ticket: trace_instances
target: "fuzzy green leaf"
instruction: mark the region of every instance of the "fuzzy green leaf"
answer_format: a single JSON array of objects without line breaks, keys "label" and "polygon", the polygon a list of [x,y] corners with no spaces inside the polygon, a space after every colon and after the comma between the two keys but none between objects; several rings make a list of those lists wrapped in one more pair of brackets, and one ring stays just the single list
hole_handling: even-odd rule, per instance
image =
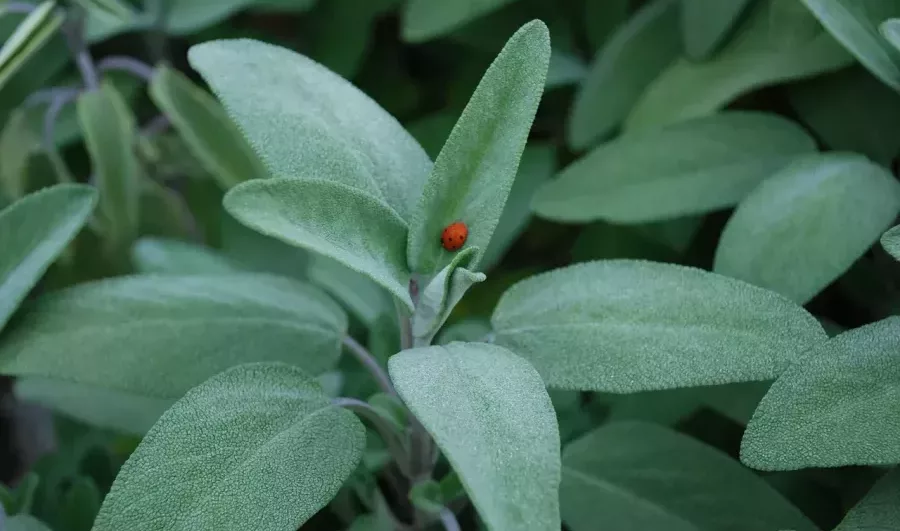
[{"label": "fuzzy green leaf", "polygon": [[267,172],[247,142],[215,99],[179,72],[167,66],[158,67],[150,86],[150,94],[156,104],[170,120],[194,155],[208,172],[215,177],[221,186],[226,189],[250,179],[267,177]]},{"label": "fuzzy green leaf", "polygon": [[750,0],[683,0],[681,10],[681,25],[685,50],[688,57],[695,60],[703,60],[708,58],[718,49],[730,32],[743,12],[750,4]]},{"label": "fuzzy green leaf", "polygon": [[143,273],[179,274],[183,275],[194,274],[228,274],[240,272],[241,268],[213,250],[200,246],[176,240],[148,237],[136,241],[131,250],[131,257],[137,271]]},{"label": "fuzzy green leaf", "polygon": [[468,22],[486,15],[517,0],[408,0],[403,13],[402,32],[403,39],[409,42],[423,42],[446,34],[464,25]]},{"label": "fuzzy green leaf", "polygon": [[[226,40],[209,42],[192,47],[189,53],[190,63],[203,75],[274,177],[329,179],[357,188],[363,193],[388,205],[405,220],[418,198],[432,163],[419,145],[394,118],[347,81],[310,59],[286,49],[250,40]],[[248,76],[255,80],[247,84]]]},{"label": "fuzzy green leaf", "polygon": [[900,16],[900,4],[894,0],[801,0],[835,38],[858,59],[860,63],[886,84],[900,92],[900,50],[895,49],[879,32],[879,24],[887,18]]},{"label": "fuzzy green leaf", "polygon": [[[6,85],[28,60],[36,54],[51,38],[61,26],[65,19],[65,15],[55,1],[47,0],[38,5],[17,27],[13,34],[7,38],[0,49],[0,87]],[[0,5],[0,13],[4,9]]]},{"label": "fuzzy green leaf", "polygon": [[805,303],[845,272],[881,235],[891,224],[900,210],[900,186],[890,173],[859,155],[830,153],[806,157],[793,163],[763,183],[740,204],[724,229],[715,256],[715,271],[780,293],[800,303]]},{"label": "fuzzy green leaf", "polygon": [[735,531],[755,531],[787,529],[798,531],[818,531],[816,526],[762,479],[720,451],[686,436],[659,426],[634,422],[621,422],[604,426],[567,445],[563,453],[563,479],[560,491],[563,520],[572,531],[586,531],[598,529],[633,530],[665,529],[672,531],[693,531],[727,529]]},{"label": "fuzzy green leaf", "polygon": [[295,364],[316,375],[332,367],[338,356],[347,325],[343,311],[320,290],[293,280],[266,275],[244,273],[231,275],[144,276],[120,277],[80,285],[43,297],[28,307],[17,327],[10,330],[0,349],[0,373],[57,379],[149,397],[176,398],[212,375],[237,364],[258,361],[281,361]]},{"label": "fuzzy green leaf", "polygon": [[539,187],[549,180],[556,168],[556,151],[550,144],[534,144],[526,147],[521,159],[518,171],[502,213],[492,236],[488,247],[481,259],[481,270],[488,270],[500,261],[509,248],[525,229],[531,217],[531,202]]},{"label": "fuzzy green leaf", "polygon": [[[484,75],[440,153],[412,217],[407,250],[410,270],[427,275],[434,274],[450,263],[453,255],[442,247],[440,240],[442,230],[451,223],[461,221],[468,225],[469,231],[465,246],[486,249],[499,219],[516,175],[520,159],[542,94],[550,53],[549,33],[546,26],[537,20],[524,26],[513,35]],[[479,249],[469,266],[475,270],[481,258]]]},{"label": "fuzzy green leaf", "polygon": [[79,121],[84,131],[85,142],[91,158],[99,193],[99,204],[98,213],[103,217],[104,229],[113,244],[129,244],[137,234],[140,217],[141,170],[134,149],[136,138],[136,123],[128,104],[111,84],[105,82],[100,89],[83,93],[76,102]]},{"label": "fuzzy green leaf", "polygon": [[866,155],[876,162],[887,167],[900,152],[900,99],[896,93],[861,67],[853,67],[836,73],[791,85],[788,90],[791,103],[801,118],[831,150],[857,152]]},{"label": "fuzzy green leaf", "polygon": [[328,503],[357,466],[365,446],[365,429],[352,413],[332,405],[316,383],[297,368],[276,364],[252,364],[237,367],[213,377],[191,391],[164,414],[123,466],[103,504],[94,526],[93,531],[209,529],[243,531],[251,529],[295,530]]},{"label": "fuzzy green leaf", "polygon": [[370,277],[411,309],[412,305],[408,290],[409,278],[406,261],[407,224],[387,204],[356,188],[330,181],[298,179],[268,179],[244,183],[232,189],[226,196],[223,203],[228,212],[243,224],[261,233],[292,245],[320,253]]},{"label": "fuzzy green leaf", "polygon": [[678,22],[679,3],[673,0],[655,0],[649,3],[616,30],[594,59],[584,80],[579,88],[570,112],[567,127],[567,139],[570,146],[578,150],[589,147],[598,140],[610,134],[623,121],[646,87],[679,55],[681,44]]},{"label": "fuzzy green leaf", "polygon": [[497,343],[513,350],[533,363],[549,387],[622,393],[693,386],[774,379],[806,349],[827,339],[824,331],[814,317],[782,296],[733,279],[697,269],[669,264],[626,260],[608,260],[580,264],[541,274],[517,283],[504,294],[491,317]]},{"label": "fuzzy green leaf", "polygon": [[18,399],[39,404],[52,410],[90,425],[132,435],[143,436],[169,407],[174,403],[173,399],[151,397],[121,392],[105,388],[75,383],[63,380],[32,377],[16,379],[14,391]]},{"label": "fuzzy green leaf", "polygon": [[764,0],[757,4],[737,31],[736,35],[721,51],[708,61],[696,63],[684,58],[678,60],[653,81],[632,110],[625,124],[626,129],[649,128],[713,113],[744,93],[763,87],[839,69],[852,63],[853,59],[817,22],[805,8],[796,1]]},{"label": "fuzzy green leaf", "polygon": [[472,272],[468,269],[474,256],[478,251],[478,247],[469,247],[456,254],[453,260],[442,270],[422,289],[412,321],[412,330],[415,346],[427,346],[431,344],[434,337],[449,316],[454,307],[474,284],[485,281],[486,277],[483,273]]},{"label": "fuzzy green leaf", "polygon": [[834,531],[872,531],[896,529],[900,528],[900,506],[897,502],[900,497],[900,468],[895,468],[883,476],[872,488],[859,503],[852,508]]},{"label": "fuzzy green leaf", "polygon": [[0,330],[6,324],[16,309],[50,266],[87,221],[96,204],[97,194],[93,188],[85,185],[63,184],[28,195],[0,212]]},{"label": "fuzzy green leaf", "polygon": [[398,392],[411,411],[434,438],[454,469],[487,528],[494,531],[559,530],[560,522],[557,491],[560,479],[559,434],[552,405],[540,377],[526,361],[500,347],[478,343],[452,343],[441,347],[436,346],[403,351],[389,359],[389,370]]},{"label": "fuzzy green leaf", "polygon": [[815,142],[798,126],[776,115],[733,111],[671,125],[664,128],[624,135],[595,149],[563,170],[557,178],[545,184],[537,193],[533,207],[538,216],[562,222],[586,222],[600,219],[618,223],[637,223],[670,219],[723,209],[737,203],[761,182],[800,155],[816,152]]},{"label": "fuzzy green leaf", "polygon": [[59,521],[65,522],[65,531],[91,531],[92,525],[101,505],[102,496],[95,481],[90,476],[78,475],[71,483],[62,497],[59,509]]},{"label": "fuzzy green leaf", "polygon": [[883,234],[880,239],[881,244],[886,251],[897,260],[900,261],[900,226],[895,226]]},{"label": "fuzzy green leaf", "polygon": [[746,465],[765,470],[793,470],[811,467],[834,467],[852,465],[882,465],[900,463],[900,449],[896,443],[900,428],[896,418],[897,401],[900,396],[900,360],[897,355],[900,344],[900,318],[893,317],[843,333],[817,346],[799,362],[791,366],[777,379],[761,402],[745,431],[741,449],[741,459]]}]

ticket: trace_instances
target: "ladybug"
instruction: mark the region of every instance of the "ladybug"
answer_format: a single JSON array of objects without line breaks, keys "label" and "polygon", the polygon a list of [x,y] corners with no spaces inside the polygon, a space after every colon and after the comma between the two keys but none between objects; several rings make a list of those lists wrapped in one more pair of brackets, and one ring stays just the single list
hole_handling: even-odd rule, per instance
[{"label": "ladybug", "polygon": [[441,242],[443,247],[448,251],[457,251],[463,246],[466,241],[468,234],[468,227],[462,222],[454,222],[444,229],[441,236]]}]

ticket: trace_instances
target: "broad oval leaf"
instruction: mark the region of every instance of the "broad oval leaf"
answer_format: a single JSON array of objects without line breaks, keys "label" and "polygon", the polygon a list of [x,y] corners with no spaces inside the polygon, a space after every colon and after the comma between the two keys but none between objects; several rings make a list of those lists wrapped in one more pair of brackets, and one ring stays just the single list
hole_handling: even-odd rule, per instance
[{"label": "broad oval leaf", "polygon": [[402,26],[402,33],[403,39],[409,42],[422,42],[446,34],[475,19],[486,15],[517,0],[409,0],[404,8]]},{"label": "broad oval leaf", "polygon": [[571,531],[589,531],[597,529],[694,531],[727,529],[735,531],[768,531],[780,529],[799,531],[818,531],[817,527],[786,499],[764,480],[717,449],[666,428],[637,422],[618,422],[601,427],[566,446],[563,455],[563,479],[560,491],[563,519]]},{"label": "broad oval leaf", "polygon": [[[372,100],[348,82],[319,64],[287,49],[250,40],[225,40],[201,44],[191,48],[189,54],[191,65],[201,73],[264,162],[274,177],[311,178],[330,178],[351,186],[384,202],[406,220],[431,169],[431,161],[419,145],[398,122]],[[247,83],[248,76],[254,79],[254,83]]]},{"label": "broad oval leaf", "polygon": [[214,176],[223,188],[227,189],[246,180],[267,177],[267,172],[245,139],[216,100],[181,73],[167,66],[158,67],[150,85],[150,94],[157,106],[165,113],[193,153],[209,173]]},{"label": "broad oval leaf", "polygon": [[900,184],[885,170],[859,155],[830,153],[806,157],[793,163],[763,183],[740,204],[724,229],[715,256],[715,271],[780,293],[800,303],[805,303],[845,272],[881,235],[891,225],[900,209]]},{"label": "broad oval leaf", "polygon": [[705,60],[718,49],[744,11],[750,4],[751,0],[682,0],[681,7],[681,26],[685,51],[688,57],[695,60]]},{"label": "broad oval leaf", "polygon": [[103,227],[111,242],[116,245],[127,244],[137,235],[140,216],[141,177],[139,164],[134,149],[136,138],[136,128],[135,119],[128,105],[112,84],[106,82],[97,90],[84,92],[76,102],[79,121],[83,129],[86,146],[90,154],[99,194],[99,213],[103,219]]},{"label": "broad oval leaf", "polygon": [[12,314],[56,258],[84,225],[93,211],[97,201],[96,191],[91,186],[71,184],[61,184],[26,196],[0,212],[0,294],[0,330],[7,323]]},{"label": "broad oval leaf", "polygon": [[55,0],[46,0],[34,8],[16,28],[0,49],[0,87],[6,85],[22,66],[42,48],[62,25],[65,20],[65,14]]},{"label": "broad oval leaf", "polygon": [[389,359],[389,371],[398,392],[411,411],[432,436],[451,464],[487,528],[494,531],[537,530],[555,531],[560,528],[558,489],[560,478],[559,434],[554,410],[540,377],[526,361],[501,347],[480,343],[451,343],[447,345],[405,350]]},{"label": "broad oval leaf", "polygon": [[522,355],[536,367],[549,387],[621,393],[773,379],[807,349],[825,340],[827,336],[817,320],[803,309],[778,294],[713,273],[679,265],[627,260],[611,260],[584,263],[541,274],[517,283],[503,295],[492,316],[497,343]]},{"label": "broad oval leaf", "polygon": [[897,502],[900,497],[900,468],[895,468],[884,475],[860,501],[849,511],[834,531],[866,531],[887,530],[900,528],[900,506]]},{"label": "broad oval leaf", "polygon": [[239,272],[243,269],[212,249],[172,239],[146,237],[139,239],[131,248],[131,258],[136,270],[141,273],[182,274],[229,274]]},{"label": "broad oval leaf", "polygon": [[880,243],[887,252],[897,260],[900,261],[900,226],[895,226],[883,234],[880,239]]},{"label": "broad oval leaf", "polygon": [[412,310],[412,302],[408,290],[410,276],[406,266],[407,225],[387,204],[359,190],[339,183],[319,180],[269,179],[244,183],[229,191],[223,202],[228,212],[243,224],[261,233],[292,245],[320,253],[366,275],[383,287]]},{"label": "broad oval leaf", "polygon": [[852,63],[853,59],[817,22],[805,8],[796,1],[764,0],[756,5],[731,41],[709,61],[693,62],[685,58],[677,60],[651,83],[632,110],[625,123],[625,129],[649,128],[713,113],[744,93],[763,87],[839,69]]},{"label": "broad oval leaf", "polygon": [[148,275],[115,278],[80,285],[42,297],[28,307],[18,325],[10,330],[0,348],[0,374],[57,379],[149,397],[177,398],[210,376],[238,364],[257,361],[281,361],[298,365],[314,375],[326,371],[336,362],[347,324],[343,311],[320,290],[294,280],[266,275],[246,274],[198,276]]},{"label": "broad oval leaf", "polygon": [[761,402],[745,431],[741,447],[741,460],[749,466],[764,470],[794,470],[811,467],[835,467],[851,465],[886,465],[900,462],[900,448],[896,443],[900,427],[897,421],[897,400],[900,395],[900,360],[897,355],[900,345],[900,318],[893,317],[843,333],[815,347],[803,359],[791,366],[777,379]]},{"label": "broad oval leaf", "polygon": [[673,0],[655,0],[649,3],[616,30],[595,57],[584,80],[580,85],[570,112],[567,127],[567,139],[570,146],[576,149],[585,149],[597,140],[609,134],[623,121],[646,87],[679,55],[681,44],[678,22],[679,3]]},{"label": "broad oval leaf", "polygon": [[762,181],[800,155],[816,152],[815,142],[798,126],[776,115],[732,111],[671,125],[664,128],[624,135],[595,149],[563,170],[557,178],[545,184],[536,195],[533,207],[539,217],[566,222],[583,222],[603,220],[619,223],[637,223],[664,220],[722,209],[736,204]]},{"label": "broad oval leaf", "polygon": [[900,152],[900,100],[896,92],[881,82],[862,67],[853,67],[842,71],[792,85],[787,88],[790,101],[800,118],[831,150],[858,152],[889,168],[893,160]]},{"label": "broad oval leaf", "polygon": [[437,158],[412,217],[407,251],[410,270],[430,276],[451,262],[453,255],[440,245],[441,231],[452,222],[461,221],[468,225],[469,231],[465,246],[479,248],[470,265],[473,270],[477,267],[483,250],[487,248],[510,191],[542,93],[551,50],[548,29],[541,21],[533,21],[523,27],[512,36],[483,77]]},{"label": "broad oval leaf", "polygon": [[330,501],[357,466],[365,446],[365,429],[352,413],[331,404],[316,382],[297,368],[279,364],[252,364],[239,366],[215,376],[190,391],[160,418],[119,472],[94,524],[93,531],[209,529],[243,531],[250,529],[290,531],[297,529]]},{"label": "broad oval leaf", "polygon": [[900,52],[900,18],[893,18],[883,22],[880,26],[880,32],[889,43]]},{"label": "broad oval leaf", "polygon": [[900,16],[900,4],[894,0],[801,0],[833,36],[857,58],[859,62],[885,83],[900,92],[900,50],[895,49],[879,32],[879,24],[887,18]]}]

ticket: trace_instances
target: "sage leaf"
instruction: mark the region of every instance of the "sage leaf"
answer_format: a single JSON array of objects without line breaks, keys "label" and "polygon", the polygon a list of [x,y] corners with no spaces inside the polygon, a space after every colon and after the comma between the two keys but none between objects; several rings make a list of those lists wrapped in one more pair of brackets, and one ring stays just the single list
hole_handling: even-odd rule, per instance
[{"label": "sage leaf", "polygon": [[146,237],[138,240],[131,249],[131,258],[136,270],[141,273],[179,274],[183,275],[196,274],[228,274],[240,272],[241,268],[211,249],[176,240],[152,237]]},{"label": "sage leaf", "polygon": [[181,73],[167,66],[161,66],[156,71],[150,85],[149,92],[155,104],[164,112],[194,155],[223,188],[227,189],[246,180],[267,177],[267,172],[245,139],[216,100]]},{"label": "sage leaf", "polygon": [[816,152],[815,142],[802,128],[776,115],[751,112],[732,111],[691,120],[657,129],[626,134],[595,149],[563,170],[557,178],[546,183],[536,194],[533,207],[538,216],[556,221],[580,223],[597,220],[628,224],[665,220],[723,209],[736,204],[761,182],[799,156]]},{"label": "sage leaf", "polygon": [[462,298],[468,289],[477,283],[485,281],[486,277],[483,273],[477,273],[466,269],[479,249],[473,247],[469,247],[457,253],[452,262],[436,275],[422,290],[412,320],[412,330],[415,346],[428,346],[448,317],[455,306]]},{"label": "sage leaf", "polygon": [[90,531],[95,518],[101,506],[102,496],[95,481],[89,476],[79,475],[72,480],[61,500],[59,510],[59,522],[65,522],[66,531]]},{"label": "sage leaf", "polygon": [[900,92],[900,50],[895,49],[879,32],[879,24],[888,18],[900,16],[900,4],[889,0],[802,0],[823,26],[871,72],[882,81],[896,90]]},{"label": "sage leaf", "polygon": [[563,520],[572,531],[585,531],[603,528],[622,530],[664,529],[675,531],[693,531],[717,529],[732,529],[736,531],[756,531],[776,529],[792,529],[796,531],[817,531],[817,527],[761,478],[715,448],[660,426],[636,422],[619,422],[600,427],[566,446],[563,455],[563,477],[560,493]]},{"label": "sage leaf", "polygon": [[47,525],[33,517],[25,514],[19,514],[8,519],[4,528],[4,531],[52,531]]},{"label": "sage leaf", "polygon": [[87,221],[96,204],[97,195],[94,189],[88,185],[61,184],[26,196],[0,212],[0,313],[0,330],[7,323],[16,309],[50,266]]},{"label": "sage leaf", "polygon": [[332,405],[316,383],[298,368],[279,364],[252,364],[239,366],[213,377],[190,391],[161,417],[121,469],[94,523],[93,531],[180,529],[246,530],[251,529],[296,529],[326,505],[356,468],[365,446],[365,429],[351,412]]},{"label": "sage leaf", "polygon": [[103,219],[104,229],[113,245],[130,244],[137,234],[140,217],[141,171],[133,149],[136,139],[136,123],[128,104],[110,83],[105,82],[99,89],[82,93],[76,102],[78,117],[84,132],[85,143],[90,154],[99,194],[99,213]]},{"label": "sage leaf", "polygon": [[174,403],[173,399],[151,397],[117,391],[106,388],[70,382],[62,379],[51,379],[35,377],[18,378],[13,389],[18,399],[42,405],[56,412],[90,425],[132,435],[141,436],[145,435],[162,414]]},{"label": "sage leaf", "polygon": [[801,118],[831,150],[858,152],[889,168],[893,160],[900,152],[900,99],[895,92],[861,67],[853,67],[842,71],[788,86],[790,102]]},{"label": "sage leaf", "polygon": [[890,529],[900,527],[900,506],[895,502],[900,496],[900,469],[895,468],[884,475],[861,500],[848,513],[834,531],[861,531],[883,529]]},{"label": "sage leaf", "polygon": [[232,189],[225,197],[223,204],[228,212],[243,224],[263,234],[295,246],[319,253],[369,277],[412,310],[412,302],[408,293],[409,275],[406,265],[407,224],[387,204],[358,189],[332,181],[296,179],[269,179],[246,182]]},{"label": "sage leaf", "polygon": [[681,25],[685,51],[688,57],[694,60],[706,60],[719,48],[730,32],[741,15],[750,4],[751,0],[683,0],[681,8]]},{"label": "sage leaf", "polygon": [[616,30],[595,57],[582,84],[580,85],[570,112],[566,131],[568,144],[576,150],[584,149],[613,132],[625,118],[644,90],[669,64],[679,56],[681,44],[678,21],[679,3],[674,0],[655,0],[648,3]]},{"label": "sage leaf", "polygon": [[886,170],[855,154],[830,153],[806,157],[793,163],[763,183],[740,204],[724,229],[715,256],[715,271],[780,293],[799,303],[805,303],[845,272],[881,235],[891,224],[900,210],[900,185]]},{"label": "sage leaf", "polygon": [[489,270],[499,262],[510,247],[525,229],[531,218],[531,202],[539,187],[551,177],[556,167],[555,156],[555,148],[548,144],[535,144],[526,147],[521,159],[517,174],[502,212],[487,249],[481,259],[481,269]]},{"label": "sage leaf", "polygon": [[880,239],[881,244],[886,251],[897,260],[900,261],[900,226],[895,226],[883,234]]},{"label": "sage leaf", "polygon": [[497,342],[531,361],[549,387],[622,393],[773,379],[807,349],[827,339],[824,330],[813,316],[782,296],[748,284],[702,270],[670,264],[625,260],[612,260],[583,263],[540,274],[517,283],[504,293],[491,318]]},{"label": "sage leaf", "polygon": [[[268,168],[274,177],[331,179],[355,188],[387,205],[406,221],[431,168],[431,161],[419,145],[398,122],[372,100],[348,82],[312,60],[286,49],[250,40],[220,40],[193,46],[188,53],[191,65],[201,73]],[[247,84],[248,75],[257,81]]]},{"label": "sage leaf", "polygon": [[685,58],[676,60],[652,82],[632,109],[625,123],[626,130],[650,128],[713,113],[743,94],[752,90],[839,69],[852,63],[853,59],[817,22],[813,16],[797,2],[783,2],[779,0],[763,0],[755,5],[728,44],[709,61],[693,62]]},{"label": "sage leaf", "polygon": [[745,431],[741,447],[741,460],[749,466],[763,470],[794,470],[811,467],[832,467],[852,465],[886,465],[900,462],[900,450],[895,442],[899,428],[895,418],[897,397],[900,392],[900,363],[896,354],[900,345],[900,317],[891,318],[845,332],[813,348],[809,353],[779,376],[759,405]]},{"label": "sage leaf", "polygon": [[560,476],[559,435],[554,410],[540,377],[526,361],[501,347],[479,343],[452,343],[447,345],[405,350],[389,359],[389,372],[398,392],[411,411],[432,436],[451,464],[487,528],[494,531],[537,530],[559,530],[560,522],[557,492]]},{"label": "sage leaf", "polygon": [[[0,49],[0,87],[5,86],[27,61],[35,55],[51,38],[61,26],[65,19],[65,15],[54,0],[46,0],[34,8],[16,28],[12,35],[7,38]],[[0,5],[0,11],[4,10]]]},{"label": "sage leaf", "polygon": [[[146,275],[114,278],[82,284],[42,297],[28,307],[18,325],[10,330],[0,348],[0,374],[56,379],[154,398],[179,398],[192,387],[219,372],[237,364],[258,361],[281,361],[298,365],[314,375],[325,371],[336,363],[347,324],[343,310],[318,289],[290,279],[259,274],[243,273],[230,275]],[[177,348],[173,348],[172,337],[178,337]]]},{"label": "sage leaf", "polygon": [[483,77],[437,158],[412,217],[407,250],[410,270],[427,275],[437,272],[452,260],[452,255],[441,246],[440,235],[445,226],[457,221],[467,223],[469,231],[465,246],[479,248],[470,265],[472,269],[476,268],[499,220],[516,174],[520,159],[542,94],[550,53],[549,31],[539,20],[525,25],[511,37]]},{"label": "sage leaf", "polygon": [[409,0],[404,7],[401,30],[403,39],[409,42],[423,42],[446,34],[462,26],[467,22],[486,15],[516,0]]}]

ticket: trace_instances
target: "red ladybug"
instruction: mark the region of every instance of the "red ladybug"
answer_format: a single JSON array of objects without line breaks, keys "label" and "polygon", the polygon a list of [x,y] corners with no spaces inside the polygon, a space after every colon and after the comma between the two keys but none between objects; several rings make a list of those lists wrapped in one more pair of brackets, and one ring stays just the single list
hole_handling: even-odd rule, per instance
[{"label": "red ladybug", "polygon": [[454,222],[444,229],[441,236],[441,242],[443,247],[449,251],[457,251],[463,246],[466,241],[468,234],[468,227],[462,222]]}]

